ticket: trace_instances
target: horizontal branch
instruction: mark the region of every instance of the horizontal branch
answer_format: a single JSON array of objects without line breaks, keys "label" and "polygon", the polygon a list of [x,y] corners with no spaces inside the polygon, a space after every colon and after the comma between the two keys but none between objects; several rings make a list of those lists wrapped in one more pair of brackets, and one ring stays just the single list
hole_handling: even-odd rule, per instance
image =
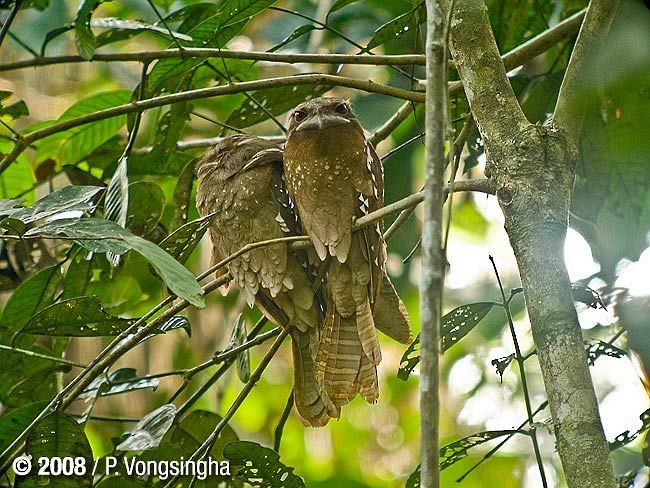
[{"label": "horizontal branch", "polygon": [[147,51],[127,53],[94,54],[90,60],[86,60],[77,55],[38,57],[0,65],[0,72],[8,71],[33,67],[86,62],[90,61],[99,62],[138,62],[146,64],[159,59],[191,59],[219,58],[293,64],[300,63],[371,65],[425,65],[425,59],[423,55],[370,55],[336,54],[284,53],[226,50],[207,48],[184,48],[159,51]]},{"label": "horizontal branch", "polygon": [[425,97],[424,93],[402,89],[374,82],[370,80],[360,80],[352,78],[325,74],[306,74],[235,83],[220,86],[191,90],[132,102],[71,119],[59,122],[39,130],[29,133],[17,141],[12,151],[5,156],[0,163],[0,174],[31,144],[48,136],[83,125],[113,117],[139,112],[166,105],[198,99],[228,95],[257,90],[291,86],[310,85],[341,86],[368,92],[377,93],[416,102],[423,102]]}]

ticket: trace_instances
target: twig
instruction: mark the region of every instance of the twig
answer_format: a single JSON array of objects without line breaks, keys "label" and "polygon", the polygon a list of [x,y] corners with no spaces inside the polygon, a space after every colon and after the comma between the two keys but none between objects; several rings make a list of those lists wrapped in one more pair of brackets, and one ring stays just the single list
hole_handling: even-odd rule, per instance
[{"label": "twig", "polygon": [[[534,415],[532,410],[524,364],[524,359],[517,338],[511,313],[494,258],[490,254],[489,259],[491,263],[495,274],[502,299],[502,306],[505,312],[509,327],[515,350],[515,359],[518,365],[528,420],[531,427],[534,423]],[[539,471],[543,488],[548,486],[547,481],[535,429],[531,429],[530,435],[533,447],[535,457]]]},{"label": "twig", "polygon": [[[177,411],[176,416],[178,418],[182,415],[197,401],[205,394],[208,390],[229,368],[236,358],[233,356],[225,360],[224,364],[195,392],[191,396]],[[255,325],[247,335],[247,341],[252,340],[256,337],[267,322],[266,318],[262,317]],[[170,402],[177,398],[187,385],[189,383],[185,382],[174,394],[169,401]]]},{"label": "twig", "polygon": [[284,408],[274,432],[274,450],[279,453],[281,442],[282,437],[285,425],[288,419],[292,409],[294,405],[294,390],[292,389],[289,394],[287,401]]},{"label": "twig", "polygon": [[140,112],[152,108],[192,100],[234,94],[248,91],[289,86],[311,85],[342,86],[369,92],[373,92],[417,102],[424,102],[424,94],[377,83],[370,80],[362,80],[334,75],[320,74],[306,74],[250,81],[200,89],[196,89],[132,102],[60,122],[28,134],[18,141],[14,146],[13,150],[0,161],[0,175],[32,143],[45,137],[82,125],[117,116]]},{"label": "twig", "polygon": [[47,360],[53,362],[62,364],[78,368],[85,368],[88,366],[78,363],[69,360],[35,352],[30,350],[27,350],[15,347],[11,347],[6,345],[0,344],[0,350],[3,350],[27,356],[34,357]]},{"label": "twig", "polygon": [[15,2],[9,13],[9,14],[0,31],[0,46],[1,46],[5,37],[9,31],[11,25],[22,5],[22,0],[15,0]]},{"label": "twig", "polygon": [[[161,59],[217,58],[293,64],[302,63],[372,65],[423,65],[425,61],[424,56],[416,54],[408,55],[373,55],[284,53],[229,50],[209,48],[185,48],[181,49],[170,49],[162,51],[146,51],[127,53],[94,54],[89,61],[102,62],[151,62]],[[63,55],[59,56],[38,57],[0,65],[0,72],[42,66],[88,62],[77,55]]]},{"label": "twig", "polygon": [[[260,379],[263,372],[270,362],[289,332],[289,328],[284,328],[267,352],[256,369],[251,375],[250,379],[244,386],[235,400],[226,413],[203,443],[196,450],[189,459],[195,461],[204,457],[211,451],[221,432],[242,404],[253,388]],[[178,475],[169,480],[164,486],[167,488],[173,487],[178,479]]]},{"label": "twig", "polygon": [[380,127],[367,138],[375,146],[380,142],[386,139],[402,122],[408,118],[411,113],[416,109],[416,104],[412,102],[405,102],[397,111],[394,115],[393,115]]}]

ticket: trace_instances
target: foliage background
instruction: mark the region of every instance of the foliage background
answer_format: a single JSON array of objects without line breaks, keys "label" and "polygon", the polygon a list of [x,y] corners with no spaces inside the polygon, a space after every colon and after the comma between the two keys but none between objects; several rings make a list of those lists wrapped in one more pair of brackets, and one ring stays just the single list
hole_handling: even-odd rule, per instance
[{"label": "foliage background", "polygon": [[[570,233],[569,266],[573,276],[600,290],[608,307],[606,312],[579,305],[586,337],[606,340],[612,336],[625,309],[618,286],[631,288],[626,299],[645,310],[650,289],[639,278],[650,271],[647,233],[650,228],[648,86],[650,40],[647,32],[648,12],[641,2],[624,1],[605,52],[590,64],[593,75],[584,95],[593,107],[584,137],[571,225],[583,235]],[[312,487],[401,486],[418,463],[418,378],[401,381],[395,376],[405,347],[382,340],[381,398],[374,407],[357,399],[343,411],[342,419],[322,429],[305,429],[293,414],[286,423],[280,455]],[[146,111],[129,165],[129,229],[157,243],[182,220],[178,197],[184,166],[204,149],[175,150],[175,143],[226,134],[223,123],[262,135],[278,135],[277,126],[264,115],[253,125],[247,96],[239,94],[183,103]],[[305,33],[286,45],[282,51],[358,53],[344,36],[363,46],[378,40],[377,29],[389,23],[389,36],[372,52],[394,54],[423,52],[422,4],[408,1],[296,2],[257,2],[293,10],[301,15],[265,8],[233,37],[205,38],[209,46],[260,51],[271,49],[293,33]],[[526,419],[521,386],[513,367],[500,378],[489,361],[510,354],[513,347],[503,312],[495,310],[469,335],[443,356],[442,445],[478,431],[514,428]],[[51,121],[129,102],[139,88],[141,69],[137,63],[84,62],[2,72],[0,88],[14,94],[3,100],[3,120],[15,130],[26,133]],[[107,183],[116,167],[134,117],[123,116],[48,137],[20,156],[0,177],[0,198],[24,198],[26,205],[65,185]],[[448,254],[449,268],[446,310],[471,302],[498,300],[499,294],[487,255],[494,255],[506,288],[518,287],[518,278],[496,202],[483,194],[454,196]],[[214,292],[203,310],[188,309],[191,337],[181,330],[151,339],[123,357],[115,367],[136,368],[139,376],[193,367],[227,346],[236,315],[244,310],[249,326],[260,316],[232,292],[226,299]],[[138,318],[167,295],[142,257],[130,252],[119,269],[111,271],[103,256],[95,256],[87,296],[96,295],[110,314]],[[85,430],[96,458],[111,452],[115,441],[139,419],[167,401],[183,380],[178,375],[160,378],[158,387],[99,398]],[[240,438],[270,446],[292,382],[290,351],[286,343],[231,423]],[[608,438],[642,427],[638,415],[648,407],[648,399],[629,358],[604,358],[593,369]],[[487,3],[499,47],[504,53],[585,6],[585,1],[493,1]],[[149,77],[146,97],[217,84],[333,69],[323,65],[279,65],[212,59],[212,67],[201,65],[191,77],[156,71],[161,78]],[[552,108],[570,51],[570,42],[551,49],[512,74],[511,81],[529,117],[542,123]],[[2,49],[2,64],[29,56],[16,38],[39,53],[47,34],[77,19],[77,2],[32,2],[40,9],[21,10]],[[3,412],[50,398],[67,376],[1,351]],[[528,440],[517,437],[463,481],[463,486],[536,486],[538,479]],[[418,329],[418,254],[410,255],[420,235],[416,217],[412,217],[389,243],[389,269],[411,315],[414,332]],[[422,187],[423,145],[418,139],[386,158],[386,202],[396,201]],[[402,104],[394,98],[336,88],[327,93],[352,97],[363,126],[373,132]],[[209,3],[153,1],[161,15],[183,10],[187,16],[168,19],[172,30],[198,37],[192,27],[209,15],[238,2]],[[92,29],[98,40],[111,40],[97,52],[164,50],[171,45],[168,36],[146,32],[119,41],[122,30]],[[69,344],[44,338],[25,345],[55,353],[66,347],[66,359],[87,364],[107,342],[103,339],[73,338]],[[121,1],[100,3],[92,18],[113,17],[157,24],[156,12],[148,2]],[[4,267],[2,277],[4,303],[24,279],[61,258],[66,246],[58,244],[46,256],[19,269]],[[318,91],[311,86],[251,94],[283,121],[283,112]],[[197,407],[224,414],[243,384],[231,373],[197,403]],[[412,89],[413,80],[387,67],[345,66],[340,74]],[[377,148],[382,156],[423,131],[422,106]],[[480,176],[483,162],[477,131],[473,130],[462,159],[464,176]],[[640,440],[614,453],[617,474],[643,466]],[[562,481],[551,434],[540,426],[541,445],[550,478],[560,486]],[[72,29],[49,41],[46,54],[77,54],[79,33]],[[534,349],[520,296],[511,302],[523,350]],[[443,471],[443,485],[447,487],[484,455],[478,448],[468,459]],[[526,363],[534,406],[544,400],[543,386],[534,357]],[[186,262],[196,275],[210,265],[207,237]],[[452,115],[457,134],[468,111],[463,97],[452,100]],[[648,340],[633,331],[630,338],[641,364],[647,364]],[[30,114],[15,118],[4,109],[19,100],[24,100]],[[299,28],[328,13],[327,23],[334,31]],[[0,127],[0,153],[11,150],[11,132]],[[207,376],[197,376],[179,399],[186,398]],[[251,351],[253,368],[269,345]],[[199,216],[191,203],[187,221]],[[411,76],[422,76],[422,68],[415,67]]]}]

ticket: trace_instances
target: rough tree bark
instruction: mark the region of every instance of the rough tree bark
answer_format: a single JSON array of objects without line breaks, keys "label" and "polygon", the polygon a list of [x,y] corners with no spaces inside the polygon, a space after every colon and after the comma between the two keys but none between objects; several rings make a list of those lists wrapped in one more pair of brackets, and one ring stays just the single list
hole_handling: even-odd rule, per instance
[{"label": "rough tree bark", "polygon": [[560,116],[548,127],[530,124],[524,115],[508,81],[491,29],[485,5],[482,0],[462,0],[455,3],[451,26],[451,51],[484,143],[488,162],[485,173],[495,184],[497,197],[505,218],[505,227],[518,264],[534,339],[544,380],[557,441],[557,447],[569,488],[612,488],[615,484],[609,452],[598,411],[598,406],[587,363],[580,327],[572,298],[571,287],[563,258],[563,251],[577,155],[576,148],[583,115],[571,100],[578,88],[582,58],[606,36],[615,6],[613,1],[592,1],[581,29],[558,103]]}]

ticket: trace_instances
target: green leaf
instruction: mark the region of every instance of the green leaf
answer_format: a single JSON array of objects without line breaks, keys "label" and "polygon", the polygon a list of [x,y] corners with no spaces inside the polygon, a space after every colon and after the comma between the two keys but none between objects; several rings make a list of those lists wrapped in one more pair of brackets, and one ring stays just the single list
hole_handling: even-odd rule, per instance
[{"label": "green leaf", "polygon": [[376,32],[362,52],[367,52],[391,40],[398,39],[410,31],[414,31],[418,24],[426,18],[426,10],[423,1],[414,8],[383,25],[375,31]]},{"label": "green leaf", "polygon": [[189,322],[186,317],[180,316],[174,316],[169,319],[159,326],[150,334],[143,338],[140,342],[144,342],[157,335],[164,334],[171,331],[181,328],[187,333],[188,337],[191,337],[191,326]]},{"label": "green leaf", "polygon": [[225,446],[224,455],[232,464],[245,466],[234,475],[239,479],[256,487],[298,488],[305,487],[304,481],[293,473],[294,468],[288,467],[281,462],[277,452],[253,442],[245,441],[236,441]]},{"label": "green leaf", "polygon": [[[195,47],[225,48],[228,41],[238,34],[254,16],[264,11],[278,0],[227,0],[221,5],[221,9],[216,13],[193,27],[187,34],[194,40],[187,45]],[[198,59],[179,60],[175,59],[163,59],[158,61],[149,74],[147,82],[147,95],[152,96],[158,94],[164,86],[168,86],[169,91],[176,91],[177,78],[203,64],[204,60]]]},{"label": "green leaf", "polygon": [[[234,348],[243,344],[247,340],[246,325],[244,315],[240,313],[237,317],[234,324],[231,336],[229,348]],[[237,356],[237,373],[240,380],[245,384],[250,378],[250,356],[248,348],[247,350],[240,352]]]},{"label": "green leaf", "polygon": [[[167,173],[170,165],[177,150],[177,144],[194,108],[193,104],[189,102],[172,104],[168,111],[165,112],[159,121],[153,144],[153,147],[149,157],[151,162],[155,164],[157,169],[153,172]],[[180,91],[190,89],[191,87],[189,81],[182,83],[178,87]]]},{"label": "green leaf", "polygon": [[32,316],[52,303],[61,279],[61,271],[59,266],[56,265],[42,270],[22,283],[10,297],[3,311],[0,323],[4,326],[14,331],[20,330],[28,321]]},{"label": "green leaf", "polygon": [[39,200],[32,206],[15,211],[10,214],[12,218],[20,220],[25,223],[30,223],[62,212],[73,211],[91,211],[95,206],[88,201],[104,188],[100,187],[90,186],[66,186],[66,187],[48,194]]},{"label": "green leaf", "polygon": [[0,90],[0,117],[5,115],[11,117],[12,119],[16,119],[22,116],[29,115],[29,111],[25,102],[21,100],[9,105],[5,106],[3,101],[14,93],[8,91]]},{"label": "green leaf", "polygon": [[287,44],[301,37],[307,33],[319,28],[311,24],[307,24],[298,27],[288,36],[279,43],[275,45],[268,50],[270,52],[274,52],[281,48]]},{"label": "green leaf", "polygon": [[64,458],[84,458],[85,474],[76,474],[54,477],[36,474],[39,468],[38,463],[34,462],[31,474],[25,477],[16,477],[15,487],[26,488],[46,486],[65,488],[78,488],[91,487],[93,478],[92,469],[93,463],[92,450],[81,425],[76,422],[73,418],[59,411],[55,411],[46,416],[33,427],[26,439],[25,452],[37,460],[42,457],[51,458],[55,457]]},{"label": "green leaf", "polygon": [[79,55],[85,60],[90,60],[94,54],[95,50],[95,37],[90,28],[90,22],[92,14],[102,0],[83,0],[83,1],[79,8],[75,22],[75,42]]},{"label": "green leaf", "polygon": [[[325,93],[330,88],[322,86],[307,86],[279,87],[256,91],[251,94],[251,98],[244,100],[240,106],[231,113],[226,122],[227,125],[231,125],[240,128],[244,128],[268,120],[270,114],[277,116],[282,114],[295,106],[297,99],[302,101],[318,97]],[[259,104],[265,109],[260,110]]]},{"label": "green leaf", "polygon": [[21,207],[22,201],[21,199],[2,199],[0,202],[0,216],[4,216],[9,215]]},{"label": "green leaf", "polygon": [[151,449],[157,447],[160,443],[162,439],[172,425],[176,414],[176,407],[172,404],[165,404],[145,416],[130,432],[126,433],[122,441],[117,445],[116,449],[123,451],[137,451]]},{"label": "green leaf", "polygon": [[160,243],[160,247],[180,262],[184,263],[191,254],[209,226],[214,215],[210,214],[203,217],[187,223],[168,236]]},{"label": "green leaf", "polygon": [[84,218],[82,219],[64,219],[53,221],[32,229],[26,233],[26,236],[45,234],[53,234],[62,235],[74,239],[79,239],[78,243],[84,247],[94,252],[112,252],[118,254],[122,254],[128,250],[133,249],[147,259],[161,277],[167,286],[179,297],[185,299],[194,306],[204,307],[203,291],[192,273],[158,246],[151,242],[134,235],[114,222],[103,219]]},{"label": "green leaf", "polygon": [[[495,304],[494,302],[478,302],[471,304],[463,305],[451,311],[441,318],[441,324],[442,331],[441,342],[441,350],[443,353],[453,345],[459,341],[473,329],[489,312]],[[406,381],[413,370],[420,361],[419,349],[420,339],[419,333],[402,356],[398,373],[398,378]]]},{"label": "green leaf", "polygon": [[[19,195],[23,198],[29,201],[33,201],[35,178],[31,163],[26,157],[25,154],[21,154],[16,161],[7,167],[0,175],[0,198],[4,199],[13,198]],[[7,154],[15,147],[13,142],[0,139],[0,153]]]},{"label": "green leaf", "polygon": [[78,397],[79,400],[88,400],[98,395],[103,396],[115,395],[143,389],[150,388],[156,389],[159,384],[159,378],[141,378],[137,377],[135,368],[121,368],[112,372],[108,376],[102,375],[95,379]]},{"label": "green leaf", "polygon": [[94,264],[98,257],[94,256],[88,260],[88,251],[82,248],[77,248],[73,255],[67,270],[64,281],[63,299],[67,299],[86,295],[87,288],[92,276]]},{"label": "green leaf", "polygon": [[154,229],[162,217],[165,201],[165,197],[162,189],[156,183],[145,181],[138,181],[129,185],[129,192],[127,223],[127,227],[134,233],[138,235],[146,236]]},{"label": "green leaf", "polygon": [[191,37],[179,32],[170,31],[166,28],[144,23],[139,21],[128,19],[123,19],[112,17],[92,19],[90,23],[91,27],[96,28],[110,29],[96,37],[95,42],[98,47],[114,42],[128,39],[143,32],[149,32],[171,38],[172,36],[177,39],[185,41],[192,41]]},{"label": "green leaf", "polygon": [[[477,433],[461,439],[445,446],[440,449],[440,469],[443,470],[468,456],[467,450],[471,448],[500,437],[516,434],[521,432],[514,430],[502,430],[500,431],[486,431]],[[420,485],[420,466],[409,476],[405,486],[407,488],[418,488]]]},{"label": "green leaf", "polygon": [[329,11],[328,16],[334,12],[350,4],[355,2],[357,0],[336,0],[332,6]]},{"label": "green leaf", "polygon": [[[74,164],[82,160],[93,151],[110,139],[126,124],[127,115],[120,115],[76,127],[60,133],[47,137],[36,143],[37,149],[35,162],[40,162],[48,158],[54,158],[60,163]],[[34,125],[26,130],[27,133],[55,123],[79,117],[111,108],[128,103],[131,99],[132,93],[126,89],[101,92],[82,99],[71,106],[55,121],[50,121],[45,124]]]},{"label": "green leaf", "polygon": [[23,431],[37,416],[47,404],[47,402],[38,402],[25,405],[13,410],[7,414],[0,417],[0,452],[3,452]]},{"label": "green leaf", "polygon": [[185,166],[178,177],[173,195],[174,215],[170,229],[174,231],[178,229],[187,223],[189,209],[192,199],[192,188],[194,180],[194,169],[196,160],[192,160]]},{"label": "green leaf", "polygon": [[44,309],[28,320],[19,332],[29,334],[53,336],[76,337],[96,337],[117,335],[130,326],[136,320],[116,317],[110,315],[104,311],[97,297],[78,297],[55,303]]}]

